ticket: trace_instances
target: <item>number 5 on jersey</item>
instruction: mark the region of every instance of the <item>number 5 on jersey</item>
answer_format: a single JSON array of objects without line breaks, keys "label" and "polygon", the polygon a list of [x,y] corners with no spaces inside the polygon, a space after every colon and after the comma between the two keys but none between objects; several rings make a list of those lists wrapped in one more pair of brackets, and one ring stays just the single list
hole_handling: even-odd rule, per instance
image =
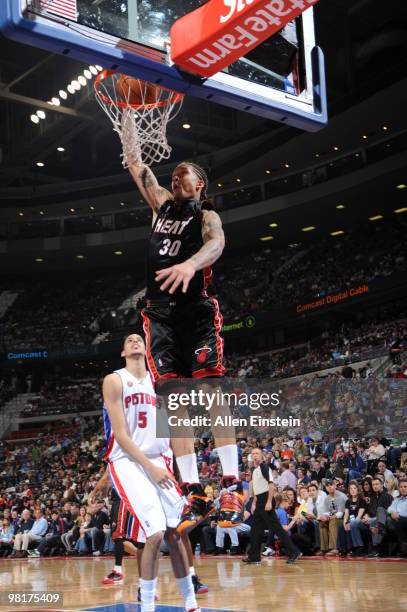
[{"label": "number 5 on jersey", "polygon": [[147,412],[143,411],[140,411],[138,414],[137,427],[140,428],[146,428],[147,426]]},{"label": "number 5 on jersey", "polygon": [[163,240],[162,247],[159,251],[159,254],[162,255],[176,256],[178,253],[180,249],[181,245],[181,240],[176,240],[172,241],[168,238]]}]

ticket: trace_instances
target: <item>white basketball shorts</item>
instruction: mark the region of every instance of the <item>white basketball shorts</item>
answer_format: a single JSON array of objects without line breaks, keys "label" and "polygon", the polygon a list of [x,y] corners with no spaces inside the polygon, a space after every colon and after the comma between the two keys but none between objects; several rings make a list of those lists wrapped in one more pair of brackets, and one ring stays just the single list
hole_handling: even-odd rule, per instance
[{"label": "white basketball shorts", "polygon": [[[111,480],[116,491],[131,513],[139,521],[146,538],[160,531],[166,531],[167,527],[175,528],[179,523],[186,501],[177,485],[173,485],[170,489],[165,489],[154,483],[139,464],[125,457],[109,463],[109,471]],[[171,465],[169,457],[160,456],[150,459],[154,464],[167,470],[171,473]]]}]

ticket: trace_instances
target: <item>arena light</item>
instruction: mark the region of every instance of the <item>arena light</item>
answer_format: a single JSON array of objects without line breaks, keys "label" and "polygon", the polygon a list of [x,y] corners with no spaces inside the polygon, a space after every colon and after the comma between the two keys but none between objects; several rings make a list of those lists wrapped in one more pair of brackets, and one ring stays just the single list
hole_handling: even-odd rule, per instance
[{"label": "arena light", "polygon": [[218,183],[217,186],[220,188],[223,186],[222,183]]},{"label": "arena light", "polygon": [[263,236],[265,237],[261,237],[260,240],[261,241],[269,241],[274,239],[273,236]]},{"label": "arena light", "polygon": [[39,167],[44,167],[45,165],[44,163],[39,161],[40,162],[38,162],[35,164]]},{"label": "arena light", "polygon": [[53,97],[51,101],[52,101],[53,105],[58,106],[60,106],[60,101],[58,97]]},{"label": "arena light", "polygon": [[60,146],[58,148],[57,146],[57,151],[60,152],[65,152],[65,148]]},{"label": "arena light", "polygon": [[20,212],[18,213],[20,217],[24,216],[24,213],[22,212]]},{"label": "arena light", "polygon": [[75,90],[73,86],[71,85],[73,84],[69,84],[67,87],[68,92],[72,95],[75,93]]},{"label": "arena light", "polygon": [[90,207],[90,210],[94,211],[95,209],[95,208],[92,204]]},{"label": "arena light", "polygon": [[115,251],[114,250],[114,255],[118,256],[123,255],[123,252],[119,250]]},{"label": "arena light", "polygon": [[40,210],[39,213],[42,217],[44,215],[44,211]]},{"label": "arena light", "polygon": [[61,99],[66,100],[68,97],[67,92],[63,90],[59,90],[59,95]]},{"label": "arena light", "polygon": [[71,83],[71,84],[75,91],[79,91],[81,89],[81,85],[80,84],[77,80],[73,80]]},{"label": "arena light", "polygon": [[406,212],[407,212],[407,207],[401,207],[403,208],[396,209],[393,211],[397,214],[400,214]]},{"label": "arena light", "polygon": [[290,164],[286,162],[284,165],[284,166],[286,169],[290,168]]},{"label": "arena light", "polygon": [[70,208],[69,211],[69,212],[74,213],[75,211],[75,209],[74,208]]},{"label": "arena light", "polygon": [[36,114],[32,114],[30,117],[31,121],[36,124],[38,124],[40,120],[38,116]]},{"label": "arena light", "polygon": [[96,65],[95,68],[100,72],[102,72],[103,71],[103,67],[99,65]]},{"label": "arena light", "polygon": [[38,110],[36,113],[39,118],[41,119],[45,119],[46,117],[46,115],[44,111],[42,110]]},{"label": "arena light", "polygon": [[339,147],[337,146],[335,146],[333,147],[334,151],[338,151],[339,149]]},{"label": "arena light", "polygon": [[125,206],[125,203],[124,202],[120,202],[120,206],[123,206],[121,207]]},{"label": "arena light", "polygon": [[309,226],[302,228],[301,231],[304,232],[309,232],[314,230],[317,228],[314,226]]},{"label": "arena light", "polygon": [[341,210],[345,208],[346,207],[342,204],[338,204],[337,206],[336,204],[336,208],[339,210]]},{"label": "arena light", "polygon": [[395,187],[399,190],[402,190],[407,189],[407,185],[405,184],[400,184]]},{"label": "arena light", "polygon": [[381,214],[370,217],[369,218],[370,221],[377,221],[383,219],[383,215],[379,215]]},{"label": "arena light", "polygon": [[242,181],[240,180],[242,179],[238,178],[237,177],[236,182],[240,183]]},{"label": "arena light", "polygon": [[362,137],[365,141],[368,137],[365,133]]},{"label": "arena light", "polygon": [[319,152],[318,154],[317,152],[315,155],[315,158],[319,158],[320,156]]},{"label": "arena light", "polygon": [[35,262],[40,263],[41,263],[45,260],[44,259],[39,257],[35,259]]},{"label": "arena light", "polygon": [[388,130],[388,126],[385,125],[382,127],[383,131],[387,131]]},{"label": "arena light", "polygon": [[337,236],[345,234],[343,230],[336,230],[338,231],[331,232],[330,235],[333,236]]},{"label": "arena light", "polygon": [[191,124],[187,123],[184,123],[183,125],[182,123],[182,127],[187,130],[190,129],[191,129]]},{"label": "arena light", "polygon": [[88,80],[92,79],[92,73],[87,69],[85,69],[83,73],[86,79],[88,79]]},{"label": "arena light", "polygon": [[266,170],[266,174],[271,174],[271,171],[270,170]]},{"label": "arena light", "polygon": [[83,86],[85,86],[87,85],[87,81],[85,77],[82,75],[81,75],[77,77],[78,82]]},{"label": "arena light", "polygon": [[89,69],[92,74],[96,76],[98,73],[98,71],[96,67],[92,65],[88,67],[90,68]]},{"label": "arena light", "polygon": [[84,256],[80,254],[79,254],[75,257],[79,260],[83,260],[84,258]]},{"label": "arena light", "polygon": [[277,228],[278,226],[278,224],[274,222],[272,223],[271,224],[270,222],[269,227],[273,228]]}]

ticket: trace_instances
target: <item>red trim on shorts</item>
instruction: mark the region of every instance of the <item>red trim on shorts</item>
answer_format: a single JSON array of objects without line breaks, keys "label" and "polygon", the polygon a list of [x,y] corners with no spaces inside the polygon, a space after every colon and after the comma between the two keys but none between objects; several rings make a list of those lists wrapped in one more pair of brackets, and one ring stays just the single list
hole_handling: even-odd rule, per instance
[{"label": "red trim on shorts", "polygon": [[[161,457],[163,458],[168,472],[175,478],[175,476],[174,472],[171,467],[172,462],[171,458],[161,453]],[[175,486],[177,491],[180,495],[182,498],[184,495],[180,486],[178,482],[175,479]]]},{"label": "red trim on shorts", "polygon": [[112,480],[115,487],[121,499],[126,504],[127,508],[135,518],[140,524],[141,528],[144,530],[140,522],[134,509],[130,503],[125,491],[122,486],[115,470],[113,462],[109,462],[109,469]]},{"label": "red trim on shorts", "polygon": [[220,313],[218,301],[213,296],[210,300],[214,306],[215,310],[214,320],[213,323],[215,331],[216,342],[217,362],[216,366],[214,366],[193,371],[192,376],[193,378],[220,377],[225,374],[226,370],[222,363],[223,359],[223,355],[224,341],[220,334],[223,322],[222,314]]},{"label": "red trim on shorts", "polygon": [[127,535],[128,539],[133,540],[137,542],[139,537],[140,531],[141,526],[139,521],[134,517],[131,517],[133,522],[130,533]]},{"label": "red trim on shorts", "polygon": [[104,459],[108,461],[109,459],[109,455],[111,454],[114,443],[114,435],[112,432],[111,435],[109,439],[108,446],[106,452],[104,456]]},{"label": "red trim on shorts", "polygon": [[154,359],[151,352],[151,348],[150,321],[147,315],[145,313],[143,308],[141,311],[141,315],[143,319],[143,327],[145,335],[146,341],[146,354],[147,364],[153,383],[160,378]]}]

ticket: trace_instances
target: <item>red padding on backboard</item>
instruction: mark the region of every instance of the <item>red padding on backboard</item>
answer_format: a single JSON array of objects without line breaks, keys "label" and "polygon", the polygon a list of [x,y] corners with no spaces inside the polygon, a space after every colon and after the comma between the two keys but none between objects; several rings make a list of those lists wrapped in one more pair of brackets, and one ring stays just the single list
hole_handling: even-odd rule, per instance
[{"label": "red padding on backboard", "polygon": [[210,77],[234,62],[267,39],[319,0],[210,0],[206,4],[178,19],[171,28],[171,58],[175,65],[188,72],[205,77]]}]

